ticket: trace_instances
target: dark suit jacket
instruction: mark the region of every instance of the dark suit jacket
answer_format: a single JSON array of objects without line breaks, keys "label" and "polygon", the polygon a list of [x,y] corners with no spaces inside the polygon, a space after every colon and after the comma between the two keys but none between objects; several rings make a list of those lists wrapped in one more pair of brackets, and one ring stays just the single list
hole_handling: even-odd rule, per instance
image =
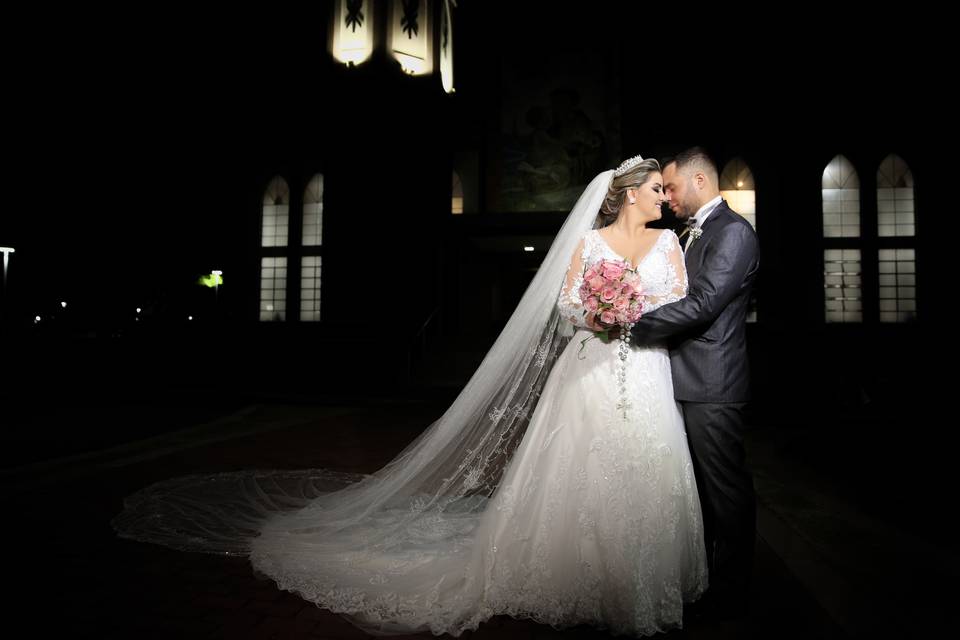
[{"label": "dark suit jacket", "polygon": [[685,262],[688,274],[688,293],[685,298],[644,315],[632,329],[632,338],[637,344],[647,345],[667,342],[670,352],[675,398],[679,401],[708,402],[744,402],[750,398],[749,369],[746,346],[746,316],[752,288],[759,267],[759,247],[756,234],[749,222],[734,212],[722,201],[709,215],[702,227],[702,236],[690,244],[685,254]]}]

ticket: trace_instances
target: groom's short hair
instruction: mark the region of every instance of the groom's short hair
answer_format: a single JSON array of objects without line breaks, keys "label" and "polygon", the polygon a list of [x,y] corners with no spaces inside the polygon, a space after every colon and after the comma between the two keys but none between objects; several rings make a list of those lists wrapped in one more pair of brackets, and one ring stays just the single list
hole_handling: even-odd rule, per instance
[{"label": "groom's short hair", "polygon": [[670,158],[665,159],[662,165],[664,167],[671,163],[675,163],[677,170],[686,173],[701,171],[716,185],[718,185],[718,172],[716,164],[708,153],[701,147],[696,146],[685,150]]}]

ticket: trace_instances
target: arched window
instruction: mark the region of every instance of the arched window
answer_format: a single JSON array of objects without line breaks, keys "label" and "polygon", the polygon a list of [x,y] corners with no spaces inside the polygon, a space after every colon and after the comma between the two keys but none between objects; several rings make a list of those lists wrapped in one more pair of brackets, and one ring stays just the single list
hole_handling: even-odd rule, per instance
[{"label": "arched window", "polygon": [[304,196],[303,205],[303,225],[302,242],[303,246],[320,246],[322,242],[323,191],[324,181],[322,174],[316,174],[307,185]]},{"label": "arched window", "polygon": [[745,162],[739,158],[735,158],[726,165],[720,177],[720,186],[721,194],[731,208],[749,221],[756,230],[756,189],[752,172]]},{"label": "arched window", "polygon": [[[749,221],[756,230],[756,188],[752,172],[746,163],[739,157],[729,161],[719,177],[721,196],[726,200],[731,208]],[[756,300],[755,292],[751,297],[747,318],[747,322],[752,323],[757,321]]]},{"label": "arched window", "polygon": [[890,154],[881,164],[877,172],[878,237],[910,237],[915,236],[914,201],[914,192],[913,175],[907,164],[898,155]]},{"label": "arched window", "polygon": [[463,188],[462,182],[460,177],[455,170],[452,174],[452,191],[451,214],[462,214],[464,205]]},{"label": "arched window", "polygon": [[890,154],[881,163],[877,171],[878,239],[879,243],[878,258],[879,312],[881,322],[908,322],[916,319],[916,265],[914,193],[913,175],[907,163],[898,155]]},{"label": "arched window", "polygon": [[324,179],[322,174],[316,174],[309,182],[305,191],[303,203],[303,223],[302,244],[304,248],[301,259],[300,280],[300,320],[306,322],[320,321],[321,290],[322,244],[323,195]]},{"label": "arched window", "polygon": [[288,183],[283,178],[278,176],[271,180],[264,192],[261,217],[260,321],[283,321],[286,317],[287,256],[278,254],[286,251],[288,246],[290,193]]},{"label": "arched window", "polygon": [[823,233],[825,238],[838,237],[860,237],[860,183],[856,170],[846,157],[838,155],[828,164],[823,173],[822,184]]},{"label": "arched window", "polygon": [[262,209],[261,236],[261,247],[285,247],[288,243],[289,213],[290,196],[289,187],[285,179],[278,176],[271,181],[264,192]]},{"label": "arched window", "polygon": [[825,320],[829,323],[862,322],[862,278],[860,238],[860,183],[856,170],[846,157],[838,154],[824,169],[822,177],[822,209],[824,238],[832,241],[824,251]]}]

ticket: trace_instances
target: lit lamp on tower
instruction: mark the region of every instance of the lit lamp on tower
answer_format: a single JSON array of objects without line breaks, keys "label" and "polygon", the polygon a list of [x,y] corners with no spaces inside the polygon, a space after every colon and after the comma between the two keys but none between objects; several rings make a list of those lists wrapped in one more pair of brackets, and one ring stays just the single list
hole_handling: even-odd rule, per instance
[{"label": "lit lamp on tower", "polygon": [[429,0],[408,0],[403,2],[395,0],[391,4],[388,32],[388,47],[392,55],[400,64],[403,71],[411,75],[429,75],[433,70],[430,9]]},{"label": "lit lamp on tower", "polygon": [[373,49],[373,3],[360,0],[337,0],[334,12],[333,34],[331,39],[332,53],[337,60],[349,66],[359,65],[371,57]]}]

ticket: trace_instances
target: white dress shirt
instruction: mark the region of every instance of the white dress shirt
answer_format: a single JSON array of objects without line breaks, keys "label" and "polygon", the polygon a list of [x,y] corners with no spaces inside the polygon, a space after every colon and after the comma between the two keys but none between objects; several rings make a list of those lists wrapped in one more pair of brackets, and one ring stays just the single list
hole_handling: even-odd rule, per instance
[{"label": "white dress shirt", "polygon": [[[705,220],[722,201],[722,195],[718,195],[706,203],[698,210],[694,217],[697,222],[690,228],[701,228]],[[691,241],[692,234],[688,233],[684,245],[684,252],[687,249]]]}]

